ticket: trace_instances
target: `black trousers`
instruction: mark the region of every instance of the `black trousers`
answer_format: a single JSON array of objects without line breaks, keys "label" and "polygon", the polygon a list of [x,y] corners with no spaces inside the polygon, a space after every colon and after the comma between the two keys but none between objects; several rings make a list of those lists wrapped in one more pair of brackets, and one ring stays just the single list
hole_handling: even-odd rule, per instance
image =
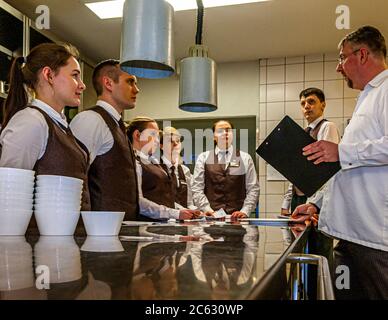
[{"label": "black trousers", "polygon": [[336,299],[343,300],[361,300],[369,299],[378,300],[388,300],[388,252],[379,250],[342,240],[341,240],[334,250],[334,264],[336,268],[341,265],[349,267],[349,276],[350,278],[349,289],[338,289],[336,285],[336,277],[339,277],[339,274],[334,274],[333,281],[336,297]]}]

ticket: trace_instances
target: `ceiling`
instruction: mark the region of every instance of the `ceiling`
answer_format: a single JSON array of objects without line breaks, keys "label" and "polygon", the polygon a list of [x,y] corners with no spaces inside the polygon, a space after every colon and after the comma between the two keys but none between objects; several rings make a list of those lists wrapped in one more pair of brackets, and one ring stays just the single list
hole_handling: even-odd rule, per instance
[{"label": "ceiling", "polygon": [[[388,39],[388,22],[387,18],[388,6],[388,0],[371,0],[367,1],[353,0],[271,0],[273,1],[224,7],[209,8],[205,12],[203,43],[209,47],[209,55],[217,62],[246,61],[270,57],[293,56],[336,51],[338,42],[350,30],[337,30],[335,23],[337,17],[336,8],[340,5],[348,5],[350,10],[350,28],[354,29],[362,25],[369,24],[378,27]],[[45,4],[50,8],[50,31],[62,39],[71,42],[78,47],[83,54],[95,62],[109,58],[120,58],[120,48],[121,19],[101,20],[83,4],[92,0],[4,0],[8,3],[34,20],[39,15],[34,12],[38,5]],[[187,55],[188,49],[195,41],[196,19],[196,10],[175,12],[175,54],[177,60]]]}]

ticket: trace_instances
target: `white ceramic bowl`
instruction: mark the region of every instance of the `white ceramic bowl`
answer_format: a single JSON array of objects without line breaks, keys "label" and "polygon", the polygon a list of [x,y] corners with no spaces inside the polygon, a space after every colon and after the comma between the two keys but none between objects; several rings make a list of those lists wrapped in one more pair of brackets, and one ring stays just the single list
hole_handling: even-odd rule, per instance
[{"label": "white ceramic bowl", "polygon": [[87,236],[84,243],[81,248],[81,251],[96,252],[120,252],[124,251],[124,249],[118,237],[116,236]]},{"label": "white ceramic bowl", "polygon": [[52,192],[41,192],[35,193],[35,198],[53,198],[61,199],[76,198],[81,198],[82,194],[82,190],[78,191],[77,190],[76,191],[72,191]]},{"label": "white ceramic bowl", "polygon": [[33,199],[17,199],[1,198],[0,196],[0,208],[11,208],[9,209],[16,208],[30,207],[32,208],[33,203]]},{"label": "white ceramic bowl", "polygon": [[7,199],[17,200],[20,199],[24,200],[27,199],[32,199],[33,197],[33,192],[23,193],[4,192],[3,192],[1,193],[0,194],[0,204],[2,200]]},{"label": "white ceramic bowl", "polygon": [[32,215],[32,210],[25,213],[17,213],[16,211],[11,214],[5,214],[0,210],[0,235],[5,236],[23,236],[26,232],[29,223]]},{"label": "white ceramic bowl", "polygon": [[125,213],[126,212],[106,211],[81,211],[82,218],[84,223],[87,235],[94,236],[117,236],[119,233]]},{"label": "white ceramic bowl", "polygon": [[82,185],[78,186],[65,187],[59,186],[45,186],[41,187],[37,185],[35,188],[35,193],[64,193],[62,192],[69,193],[78,193],[82,191]]},{"label": "white ceramic bowl", "polygon": [[77,186],[83,185],[83,180],[71,177],[60,176],[50,175],[38,175],[36,180],[37,184],[37,186],[42,186],[46,185],[53,186],[62,186],[66,187]]},{"label": "white ceramic bowl", "polygon": [[70,204],[63,206],[59,206],[46,204],[42,203],[43,204],[34,204],[34,210],[37,211],[43,211],[62,212],[80,212],[81,207],[80,203],[76,204]]},{"label": "white ceramic bowl", "polygon": [[10,183],[4,182],[0,182],[0,192],[3,193],[13,193],[33,193],[34,189],[34,183],[22,182],[18,183],[8,182]]},{"label": "white ceramic bowl", "polygon": [[62,210],[45,210],[35,210],[34,212],[40,234],[43,235],[66,236],[73,235],[79,219],[80,213],[79,211],[75,211],[71,212]]},{"label": "white ceramic bowl", "polygon": [[14,168],[0,167],[0,177],[10,175],[18,176],[29,177],[29,178],[34,177],[35,173],[35,171],[23,169]]},{"label": "white ceramic bowl", "polygon": [[17,214],[22,215],[28,215],[32,214],[33,209],[24,209],[6,208],[0,208],[0,215],[13,215]]}]

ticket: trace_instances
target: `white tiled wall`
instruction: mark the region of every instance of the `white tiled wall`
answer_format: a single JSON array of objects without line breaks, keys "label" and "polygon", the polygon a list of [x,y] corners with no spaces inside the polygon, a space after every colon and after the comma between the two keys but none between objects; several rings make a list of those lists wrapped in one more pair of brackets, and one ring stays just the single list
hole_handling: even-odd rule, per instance
[{"label": "white tiled wall", "polygon": [[[260,127],[259,138],[261,143],[283,117],[287,114],[303,127],[307,125],[301,112],[299,101],[299,92],[309,87],[317,87],[323,90],[326,96],[325,118],[336,123],[342,135],[347,121],[352,115],[358,91],[349,89],[342,76],[335,71],[338,53],[330,53],[305,56],[270,59],[260,59],[260,105]],[[265,160],[259,159],[258,167],[259,173],[261,192],[259,203],[261,218],[265,212],[268,217],[276,216],[280,211],[283,195],[288,186],[288,182],[280,181],[267,181]]]}]

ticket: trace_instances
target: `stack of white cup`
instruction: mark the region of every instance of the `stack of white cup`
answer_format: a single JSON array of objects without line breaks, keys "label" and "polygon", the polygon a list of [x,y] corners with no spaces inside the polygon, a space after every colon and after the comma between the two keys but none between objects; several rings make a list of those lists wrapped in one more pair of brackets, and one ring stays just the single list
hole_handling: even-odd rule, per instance
[{"label": "stack of white cup", "polygon": [[77,178],[51,175],[38,175],[36,180],[34,212],[40,234],[43,235],[53,235],[60,236],[73,235],[79,219],[80,213],[83,181]]},{"label": "stack of white cup", "polygon": [[24,235],[26,231],[32,215],[33,203],[34,181],[34,171],[21,169],[7,168],[2,167],[0,170],[0,235]]}]

